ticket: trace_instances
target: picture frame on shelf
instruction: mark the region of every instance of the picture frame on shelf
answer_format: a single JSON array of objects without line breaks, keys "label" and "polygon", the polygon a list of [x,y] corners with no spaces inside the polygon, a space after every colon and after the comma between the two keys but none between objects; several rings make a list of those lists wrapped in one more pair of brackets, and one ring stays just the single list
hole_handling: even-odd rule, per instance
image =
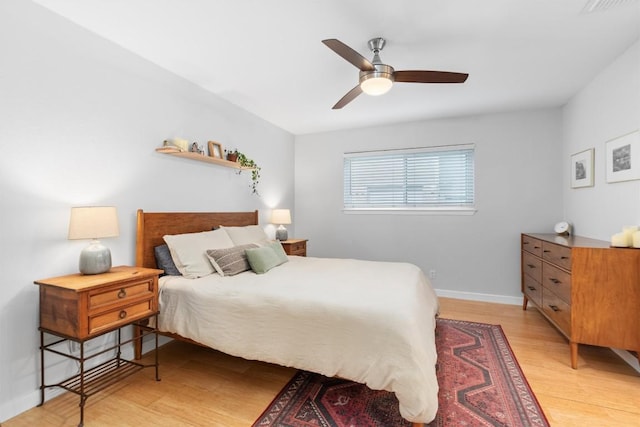
[{"label": "picture frame on shelf", "polygon": [[594,148],[593,148],[573,154],[570,158],[571,162],[571,188],[577,188],[590,187],[594,186]]},{"label": "picture frame on shelf", "polygon": [[640,132],[638,130],[612,139],[606,142],[605,146],[606,152],[606,177],[607,183],[612,183],[640,179]]},{"label": "picture frame on shelf", "polygon": [[223,159],[224,150],[221,144],[213,141],[208,141],[208,144],[209,156],[214,158]]}]

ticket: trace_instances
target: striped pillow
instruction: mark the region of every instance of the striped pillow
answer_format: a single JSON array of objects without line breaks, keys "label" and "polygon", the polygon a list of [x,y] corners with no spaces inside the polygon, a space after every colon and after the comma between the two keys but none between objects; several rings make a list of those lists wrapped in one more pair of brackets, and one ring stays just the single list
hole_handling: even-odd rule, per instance
[{"label": "striped pillow", "polygon": [[223,249],[211,249],[206,251],[206,254],[216,271],[222,276],[232,276],[248,270],[251,268],[247,259],[246,252],[245,254],[246,249],[259,247],[254,244],[247,244]]}]

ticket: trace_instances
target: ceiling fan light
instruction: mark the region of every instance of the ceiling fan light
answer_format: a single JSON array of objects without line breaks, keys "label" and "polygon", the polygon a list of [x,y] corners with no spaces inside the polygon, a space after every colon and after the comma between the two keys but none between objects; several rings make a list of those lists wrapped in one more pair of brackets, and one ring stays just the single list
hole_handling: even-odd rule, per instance
[{"label": "ceiling fan light", "polygon": [[386,77],[373,77],[363,80],[360,84],[361,88],[366,94],[376,96],[384,94],[388,92],[391,88],[393,84],[392,80]]}]

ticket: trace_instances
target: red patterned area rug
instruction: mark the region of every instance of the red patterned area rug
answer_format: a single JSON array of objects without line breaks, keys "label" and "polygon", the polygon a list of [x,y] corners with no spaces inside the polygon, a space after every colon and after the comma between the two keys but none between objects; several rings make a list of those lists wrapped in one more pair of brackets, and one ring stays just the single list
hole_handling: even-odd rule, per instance
[{"label": "red patterned area rug", "polygon": [[[439,386],[439,407],[436,419],[428,426],[550,426],[524,376],[500,326],[478,323],[445,319],[437,319],[436,344],[438,354],[437,375]],[[371,390],[365,385],[303,371],[299,371],[252,426],[257,427],[408,427],[412,424],[401,418],[396,397],[392,392]]]}]

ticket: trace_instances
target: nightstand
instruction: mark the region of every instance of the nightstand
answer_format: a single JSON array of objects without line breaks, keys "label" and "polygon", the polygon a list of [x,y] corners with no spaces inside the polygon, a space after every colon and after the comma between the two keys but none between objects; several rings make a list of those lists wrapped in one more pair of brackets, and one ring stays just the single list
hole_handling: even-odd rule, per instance
[{"label": "nightstand", "polygon": [[287,255],[303,256],[306,257],[306,243],[309,239],[289,239],[280,242],[282,245]]},{"label": "nightstand", "polygon": [[[100,390],[143,368],[154,367],[157,382],[159,378],[157,350],[158,338],[153,329],[145,328],[136,336],[123,342],[121,338],[121,328],[156,317],[158,312],[158,278],[163,270],[123,266],[118,266],[106,273],[94,275],[75,274],[34,281],[39,286],[40,304],[41,397],[40,407],[45,401],[45,388],[61,387],[80,396],[80,427],[84,421],[84,407],[86,399]],[[45,352],[49,352],[78,361],[79,374],[55,384],[45,384]],[[147,334],[155,334],[155,363],[143,364],[121,358],[121,346],[140,339]],[[117,331],[117,344],[107,349],[102,349],[91,355],[85,355],[85,342],[112,331]],[[87,370],[85,363],[97,356],[104,358],[110,350],[116,350],[115,356]],[[72,346],[68,345],[69,352],[60,344],[67,340],[79,343],[77,356],[71,350]],[[45,333],[59,338],[45,345]]]}]

